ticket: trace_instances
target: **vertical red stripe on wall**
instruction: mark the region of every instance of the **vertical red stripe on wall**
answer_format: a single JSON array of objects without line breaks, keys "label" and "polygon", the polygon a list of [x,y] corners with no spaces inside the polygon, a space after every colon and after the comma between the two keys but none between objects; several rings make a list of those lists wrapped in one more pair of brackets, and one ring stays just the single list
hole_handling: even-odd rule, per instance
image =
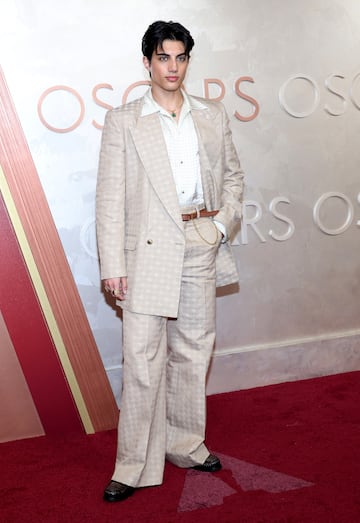
[{"label": "vertical red stripe on wall", "polygon": [[0,163],[32,253],[52,310],[84,402],[83,421],[88,432],[110,429],[116,427],[118,420],[118,408],[80,296],[69,265],[32,157],[28,145],[3,74],[0,66]]},{"label": "vertical red stripe on wall", "polygon": [[82,431],[82,425],[74,402],[38,301],[12,226],[2,198],[0,200],[0,307],[28,385],[46,434],[59,432]]}]

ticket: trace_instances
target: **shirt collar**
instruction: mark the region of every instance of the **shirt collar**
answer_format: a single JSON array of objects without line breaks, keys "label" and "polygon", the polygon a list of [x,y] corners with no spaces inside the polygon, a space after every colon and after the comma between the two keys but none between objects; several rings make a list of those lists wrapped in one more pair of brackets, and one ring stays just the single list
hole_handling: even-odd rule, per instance
[{"label": "shirt collar", "polygon": [[[141,116],[146,116],[158,112],[164,115],[168,116],[168,112],[161,107],[154,99],[152,95],[151,88],[149,88],[146,92],[144,96],[144,102],[142,107]],[[182,110],[183,114],[186,114],[192,110],[201,110],[208,109],[208,107],[197,99],[188,96],[184,90],[181,90],[183,97],[184,101]]]}]

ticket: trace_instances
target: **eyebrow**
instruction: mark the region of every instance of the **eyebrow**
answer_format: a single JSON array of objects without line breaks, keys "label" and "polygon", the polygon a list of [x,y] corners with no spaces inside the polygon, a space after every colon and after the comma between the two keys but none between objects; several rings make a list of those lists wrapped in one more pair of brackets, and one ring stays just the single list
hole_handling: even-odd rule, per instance
[{"label": "eyebrow", "polygon": [[[163,56],[170,57],[170,55],[166,53],[162,52],[158,53],[157,51],[156,54],[158,56]],[[181,54],[176,55],[176,58],[183,56],[186,56],[186,54],[184,51],[183,53],[179,53]]]}]

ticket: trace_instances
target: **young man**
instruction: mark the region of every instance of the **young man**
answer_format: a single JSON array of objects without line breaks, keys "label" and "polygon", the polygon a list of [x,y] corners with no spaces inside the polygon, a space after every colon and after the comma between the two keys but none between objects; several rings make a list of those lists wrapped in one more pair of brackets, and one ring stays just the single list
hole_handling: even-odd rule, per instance
[{"label": "young man", "polygon": [[142,40],[143,62],[150,75],[151,87],[143,97],[107,113],[103,132],[97,190],[97,231],[102,277],[105,290],[113,295],[123,310],[123,391],[118,436],[118,449],[114,474],[104,493],[105,501],[121,501],[134,493],[134,488],[162,484],[165,458],[180,467],[192,467],[202,471],[213,472],[222,468],[219,459],[210,453],[204,444],[206,411],[205,382],[215,337],[215,287],[235,282],[239,279],[228,239],[236,223],[240,221],[243,186],[243,176],[231,136],[225,111],[221,104],[187,95],[181,88],[194,42],[188,30],[178,23],[158,21],[150,25]]}]

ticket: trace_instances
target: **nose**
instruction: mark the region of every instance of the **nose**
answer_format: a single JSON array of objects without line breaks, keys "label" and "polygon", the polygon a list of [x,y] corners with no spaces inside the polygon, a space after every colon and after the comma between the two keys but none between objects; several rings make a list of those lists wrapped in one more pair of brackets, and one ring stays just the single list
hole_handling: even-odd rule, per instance
[{"label": "nose", "polygon": [[168,63],[169,65],[169,71],[172,72],[177,72],[178,68],[178,65],[176,57],[171,57]]}]

